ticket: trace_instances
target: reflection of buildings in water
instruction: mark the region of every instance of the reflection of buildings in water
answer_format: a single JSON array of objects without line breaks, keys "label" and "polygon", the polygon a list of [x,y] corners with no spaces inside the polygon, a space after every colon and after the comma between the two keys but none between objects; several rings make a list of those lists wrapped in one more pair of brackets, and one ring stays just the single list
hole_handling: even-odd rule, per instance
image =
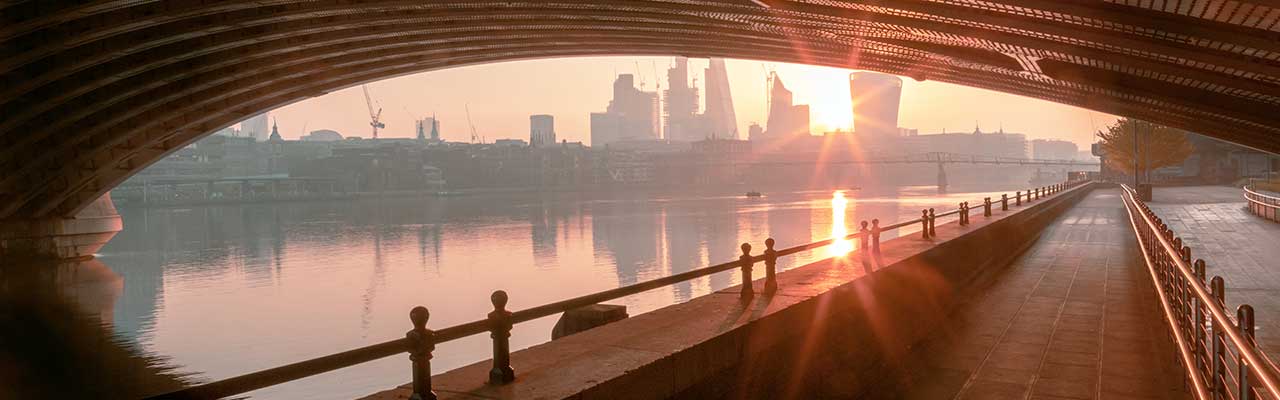
[{"label": "reflection of buildings in water", "polygon": [[[767,236],[775,239],[775,248],[780,249],[811,242],[815,239],[810,226],[812,212],[807,205],[793,207],[783,204],[775,204],[766,211]],[[789,269],[797,266],[797,257],[780,257],[777,266],[779,271]]]},{"label": "reflection of buildings in water", "polygon": [[[706,243],[706,253],[708,258],[703,265],[711,265],[736,260],[741,254],[738,241],[738,216],[730,209],[726,209],[723,204],[708,203],[698,205],[696,212],[699,216],[700,224],[704,229],[700,232],[703,238],[701,242]],[[723,289],[731,285],[733,280],[733,273],[719,273],[710,276],[709,280],[712,292]]]},{"label": "reflection of buildings in water", "polygon": [[[666,244],[665,244],[667,263],[672,275],[686,272],[701,266],[702,258],[700,240],[698,233],[698,217],[676,210],[667,209],[663,214]],[[685,281],[672,285],[673,294],[676,301],[684,301],[690,299],[692,295],[692,281]]]},{"label": "reflection of buildings in water", "polygon": [[[418,232],[418,246],[420,261],[421,265],[425,267],[429,263],[435,266],[438,273],[441,263],[441,228],[439,223],[430,223],[425,221],[419,225]],[[431,259],[428,261],[428,248],[430,248]]]},{"label": "reflection of buildings in water", "polygon": [[619,287],[637,283],[639,275],[654,268],[658,257],[658,218],[652,209],[647,209],[647,202],[620,201],[597,203],[592,212],[592,235],[594,247],[598,254],[602,250],[608,251],[613,257]]},{"label": "reflection of buildings in water", "polygon": [[543,201],[527,208],[528,219],[530,226],[530,237],[535,265],[541,269],[555,268],[557,262],[557,239],[558,223],[555,216],[551,215],[555,212],[547,202]]}]

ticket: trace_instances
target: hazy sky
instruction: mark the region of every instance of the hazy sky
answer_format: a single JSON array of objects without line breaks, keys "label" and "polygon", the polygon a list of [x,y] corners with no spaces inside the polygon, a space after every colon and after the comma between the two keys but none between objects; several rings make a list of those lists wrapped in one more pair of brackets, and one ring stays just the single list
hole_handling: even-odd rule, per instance
[{"label": "hazy sky", "polygon": [[[558,139],[589,142],[589,113],[604,110],[611,97],[611,85],[616,73],[637,73],[646,90],[654,90],[656,82],[667,88],[666,71],[673,59],[668,57],[589,57],[506,62],[426,72],[375,82],[368,85],[376,107],[381,107],[385,129],[379,132],[380,137],[414,137],[414,119],[434,114],[440,119],[442,138],[452,141],[469,141],[470,134],[466,110],[468,106],[477,134],[490,142],[502,138],[528,139],[530,114],[553,114]],[[905,77],[899,125],[925,133],[973,131],[976,122],[985,131],[999,130],[1029,134],[1029,138],[1058,138],[1074,141],[1083,148],[1092,141],[1092,133],[1115,120],[1114,116],[1050,102],[938,82],[917,82]],[[796,104],[810,104],[813,134],[838,128],[848,130],[852,121],[847,76],[853,70],[744,60],[726,60],[739,129],[744,137],[749,123],[766,121],[765,68],[775,69],[788,88],[794,92]],[[356,86],[283,107],[270,114],[278,120],[282,136],[291,140],[303,135],[304,130],[333,129],[346,136],[370,137],[369,117],[362,91]],[[690,74],[701,88],[706,59],[690,59]]]}]

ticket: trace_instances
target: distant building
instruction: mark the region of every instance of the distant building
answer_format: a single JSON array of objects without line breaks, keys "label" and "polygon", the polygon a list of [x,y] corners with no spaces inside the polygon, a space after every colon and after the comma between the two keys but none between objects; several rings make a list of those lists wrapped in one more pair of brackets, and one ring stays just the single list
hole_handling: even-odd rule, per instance
[{"label": "distant building", "polygon": [[621,74],[615,81],[613,87],[613,98],[604,113],[591,113],[591,146],[600,147],[623,140],[658,140],[658,108],[656,92],[645,92],[635,88],[634,76],[630,74]]},{"label": "distant building", "polygon": [[417,139],[421,141],[440,142],[440,123],[434,116],[416,120],[415,124]]},{"label": "distant building", "polygon": [[1079,151],[1078,146],[1074,143],[1069,141],[1052,139],[1036,139],[1031,141],[1031,151],[1033,159],[1044,160],[1070,160],[1076,158]]},{"label": "distant building", "polygon": [[270,132],[268,121],[268,113],[264,112],[246,120],[241,123],[240,136],[250,137],[257,141],[263,141],[267,140]]},{"label": "distant building", "polygon": [[521,139],[498,139],[494,141],[494,146],[501,147],[526,147],[530,144]]},{"label": "distant building", "polygon": [[736,118],[724,60],[720,58],[711,58],[709,62],[709,67],[705,70],[706,90],[706,110],[705,115],[708,137],[714,139],[739,139]]},{"label": "distant building", "polygon": [[334,130],[323,129],[312,131],[307,135],[301,137],[299,140],[309,142],[320,142],[339,141],[343,140],[343,136]]},{"label": "distant building", "polygon": [[216,131],[211,135],[226,136],[239,136],[240,130],[233,127],[227,127]]},{"label": "distant building", "polygon": [[942,152],[959,154],[1024,159],[1028,157],[1027,149],[1028,145],[1026,135],[1018,133],[1006,133],[1002,130],[997,132],[983,132],[976,128],[973,133],[951,133],[929,134],[896,138],[897,146],[905,152],[916,153]]},{"label": "distant building", "polygon": [[750,125],[748,129],[748,139],[753,141],[762,140],[764,133],[764,128],[758,124],[753,122]]},{"label": "distant building", "polygon": [[699,113],[699,92],[697,88],[689,84],[687,58],[677,57],[674,61],[673,66],[667,70],[668,89],[664,91],[663,104],[663,111],[665,115],[664,138],[668,140],[685,141],[693,141],[705,139],[704,125]]},{"label": "distant building", "polygon": [[270,135],[267,141],[268,147],[267,174],[287,174],[287,167],[284,160],[284,145],[285,141],[279,133],[277,124],[273,122]]},{"label": "distant building", "polygon": [[865,137],[876,137],[880,138],[900,135],[898,124],[899,107],[901,96],[902,80],[896,76],[872,72],[854,72],[849,75],[849,84],[852,103],[852,110],[854,118],[853,129],[856,134]]},{"label": "distant building", "polygon": [[533,147],[542,147],[552,145],[556,143],[556,135],[554,129],[554,118],[550,115],[532,115],[530,118],[530,132],[529,145]]},{"label": "distant building", "polygon": [[770,108],[765,131],[760,139],[776,140],[810,135],[809,116],[809,105],[793,105],[793,93],[787,89],[777,74],[773,72],[770,76]]}]

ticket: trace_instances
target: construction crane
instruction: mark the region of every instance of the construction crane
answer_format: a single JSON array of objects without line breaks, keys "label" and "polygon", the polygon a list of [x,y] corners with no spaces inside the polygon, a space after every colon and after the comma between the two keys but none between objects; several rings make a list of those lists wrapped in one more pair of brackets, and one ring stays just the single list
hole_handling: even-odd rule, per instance
[{"label": "construction crane", "polygon": [[464,108],[466,112],[468,123],[470,127],[471,134],[470,138],[470,142],[474,144],[477,140],[477,133],[469,111],[469,105],[464,104]]},{"label": "construction crane", "polygon": [[381,107],[379,107],[375,113],[373,104],[366,84],[362,86],[371,121],[370,124],[372,128],[372,139],[378,139],[378,128],[385,128],[385,124],[380,121]]}]

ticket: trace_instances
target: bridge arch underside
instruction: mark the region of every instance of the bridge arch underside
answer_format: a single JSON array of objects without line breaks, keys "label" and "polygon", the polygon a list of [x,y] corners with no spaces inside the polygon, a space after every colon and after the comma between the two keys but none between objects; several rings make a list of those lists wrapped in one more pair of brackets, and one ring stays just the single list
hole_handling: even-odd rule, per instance
[{"label": "bridge arch underside", "polygon": [[1134,6],[1104,2],[1044,0],[757,1],[742,0],[666,2],[613,0],[511,1],[302,0],[232,1],[17,0],[0,4],[0,220],[70,216],[135,172],[196,139],[262,111],[366,82],[428,70],[516,59],[601,55],[676,55],[752,59],[872,70],[1017,94],[1175,126],[1274,153],[1280,152],[1280,31],[1280,3],[1273,1],[1181,0]]}]

